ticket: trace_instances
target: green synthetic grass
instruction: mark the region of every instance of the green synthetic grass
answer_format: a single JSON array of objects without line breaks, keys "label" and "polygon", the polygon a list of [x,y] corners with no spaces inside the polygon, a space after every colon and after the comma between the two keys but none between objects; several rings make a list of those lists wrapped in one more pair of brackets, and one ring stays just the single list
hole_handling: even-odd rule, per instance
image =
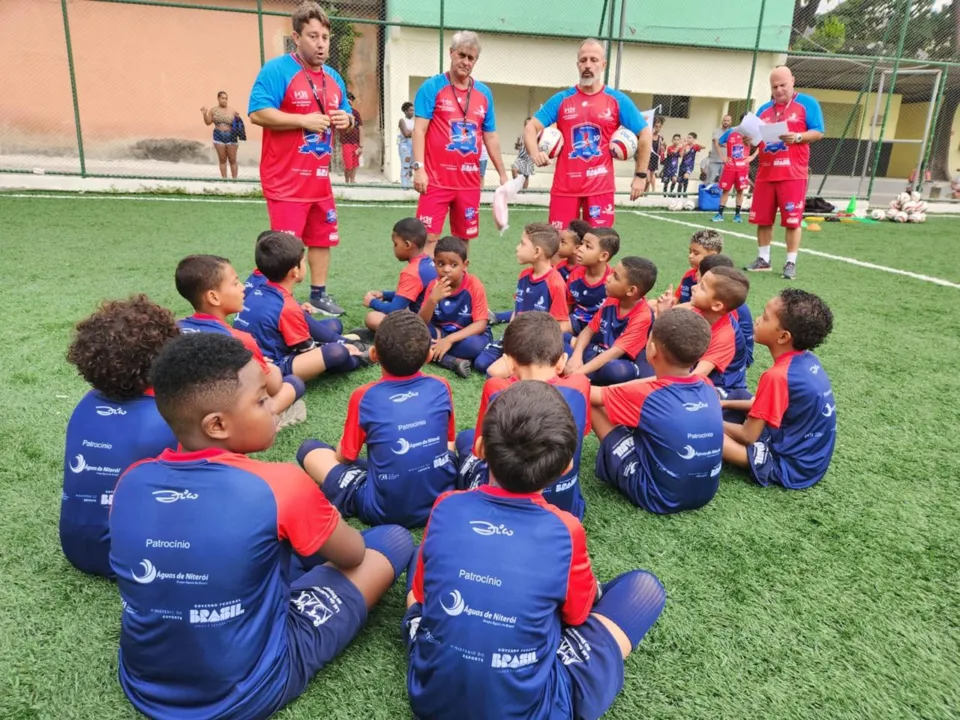
[{"label": "green synthetic grass", "polygon": [[[960,290],[801,253],[797,285],[823,295],[836,314],[835,332],[819,352],[838,399],[838,443],[831,470],[819,485],[803,493],[751,486],[736,472],[725,471],[717,499],[700,511],[664,518],[640,512],[592,477],[596,439],[586,440],[582,477],[589,550],[599,578],[640,566],[658,574],[669,594],[665,613],[626,665],[625,688],[609,718],[948,718],[960,713],[960,562],[957,547],[960,512],[960,462],[956,449]],[[0,338],[0,661],[0,718],[109,718],[134,716],[115,679],[120,606],[114,585],[79,574],[61,557],[57,535],[64,432],[69,413],[88,388],[63,359],[73,325],[102,299],[142,291],[181,314],[188,311],[172,283],[174,264],[189,252],[213,252],[230,257],[243,277],[252,264],[254,238],[266,225],[266,208],[257,202],[159,202],[113,199],[0,198],[0,247],[3,253]],[[408,718],[405,685],[406,662],[399,630],[404,598],[395,587],[345,654],[316,677],[304,696],[280,715],[285,718]],[[805,235],[805,247],[960,282],[960,220],[932,219],[922,226],[824,224],[823,233]],[[393,287],[400,265],[390,255],[389,227],[414,208],[340,207],[342,247],[335,252],[330,289],[348,310],[347,326],[362,324],[360,300],[366,289]],[[289,461],[305,436],[337,440],[351,389],[378,376],[375,368],[348,377],[320,379],[308,391],[309,422],[282,432],[264,459]],[[617,226],[624,239],[621,254],[645,254],[660,267],[659,293],[684,273],[690,228],[620,212]],[[507,237],[498,237],[484,208],[482,236],[472,244],[472,270],[484,281],[494,308],[508,308],[518,269],[512,252],[522,223],[544,218],[543,211],[514,212]],[[450,376],[460,428],[473,426],[482,382]],[[751,277],[750,307],[756,314],[784,282],[773,274]],[[730,235],[726,250],[741,264],[754,258],[754,242]],[[750,385],[771,362],[764,348],[758,347]],[[671,218],[708,225],[709,216],[687,213]],[[752,234],[729,219],[720,229]],[[774,267],[783,262],[783,248],[774,248]]]}]

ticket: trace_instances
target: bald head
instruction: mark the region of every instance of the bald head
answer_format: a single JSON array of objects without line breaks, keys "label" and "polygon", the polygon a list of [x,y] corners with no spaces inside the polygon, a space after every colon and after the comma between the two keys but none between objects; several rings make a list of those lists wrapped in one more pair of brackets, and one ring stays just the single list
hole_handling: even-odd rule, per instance
[{"label": "bald head", "polygon": [[771,72],[770,79],[771,94],[774,101],[779,104],[783,104],[789,101],[793,97],[794,91],[794,77],[792,72],[787,66],[781,66],[776,68]]},{"label": "bald head", "polygon": [[593,92],[602,81],[603,72],[606,66],[606,53],[604,45],[598,40],[593,38],[588,38],[582,42],[578,50],[577,62],[580,88],[588,92]]}]

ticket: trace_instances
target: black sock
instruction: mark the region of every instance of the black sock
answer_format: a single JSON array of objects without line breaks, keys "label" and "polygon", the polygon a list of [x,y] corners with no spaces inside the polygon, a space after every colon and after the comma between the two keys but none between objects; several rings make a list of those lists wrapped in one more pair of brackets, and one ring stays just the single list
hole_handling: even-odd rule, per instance
[{"label": "black sock", "polygon": [[310,285],[310,295],[311,299],[320,298],[325,292],[325,285]]},{"label": "black sock", "polygon": [[737,205],[735,208],[735,213],[736,215],[740,215],[741,213],[741,205]]},{"label": "black sock", "polygon": [[725,206],[721,205],[718,210],[718,215],[722,216],[725,210]]}]

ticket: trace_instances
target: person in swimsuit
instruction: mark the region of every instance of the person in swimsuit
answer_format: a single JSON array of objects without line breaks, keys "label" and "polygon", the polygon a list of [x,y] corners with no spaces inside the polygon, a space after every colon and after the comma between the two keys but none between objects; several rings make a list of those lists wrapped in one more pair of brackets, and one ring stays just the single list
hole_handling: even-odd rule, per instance
[{"label": "person in swimsuit", "polygon": [[217,153],[221,177],[227,178],[226,166],[229,160],[232,178],[236,179],[238,174],[237,156],[238,140],[234,128],[234,120],[240,116],[238,112],[228,106],[228,94],[222,90],[218,94],[218,105],[210,109],[202,106],[201,111],[206,125],[214,125],[213,138],[214,147]]}]

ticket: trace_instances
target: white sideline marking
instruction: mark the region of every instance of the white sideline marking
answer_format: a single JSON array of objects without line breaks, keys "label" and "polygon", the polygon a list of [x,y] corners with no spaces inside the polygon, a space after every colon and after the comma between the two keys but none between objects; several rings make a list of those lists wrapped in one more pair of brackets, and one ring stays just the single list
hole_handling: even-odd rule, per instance
[{"label": "white sideline marking", "polygon": [[[939,278],[913,272],[862,261],[856,259],[804,248],[800,248],[800,253],[821,257],[865,268],[908,277],[946,287],[960,289],[960,284]],[[645,212],[633,210],[634,215],[693,228],[702,229],[717,226],[705,225],[679,220]],[[738,237],[756,242],[756,236],[724,229],[721,231],[724,236]],[[775,247],[786,247],[784,243],[778,242],[772,242]]]}]

